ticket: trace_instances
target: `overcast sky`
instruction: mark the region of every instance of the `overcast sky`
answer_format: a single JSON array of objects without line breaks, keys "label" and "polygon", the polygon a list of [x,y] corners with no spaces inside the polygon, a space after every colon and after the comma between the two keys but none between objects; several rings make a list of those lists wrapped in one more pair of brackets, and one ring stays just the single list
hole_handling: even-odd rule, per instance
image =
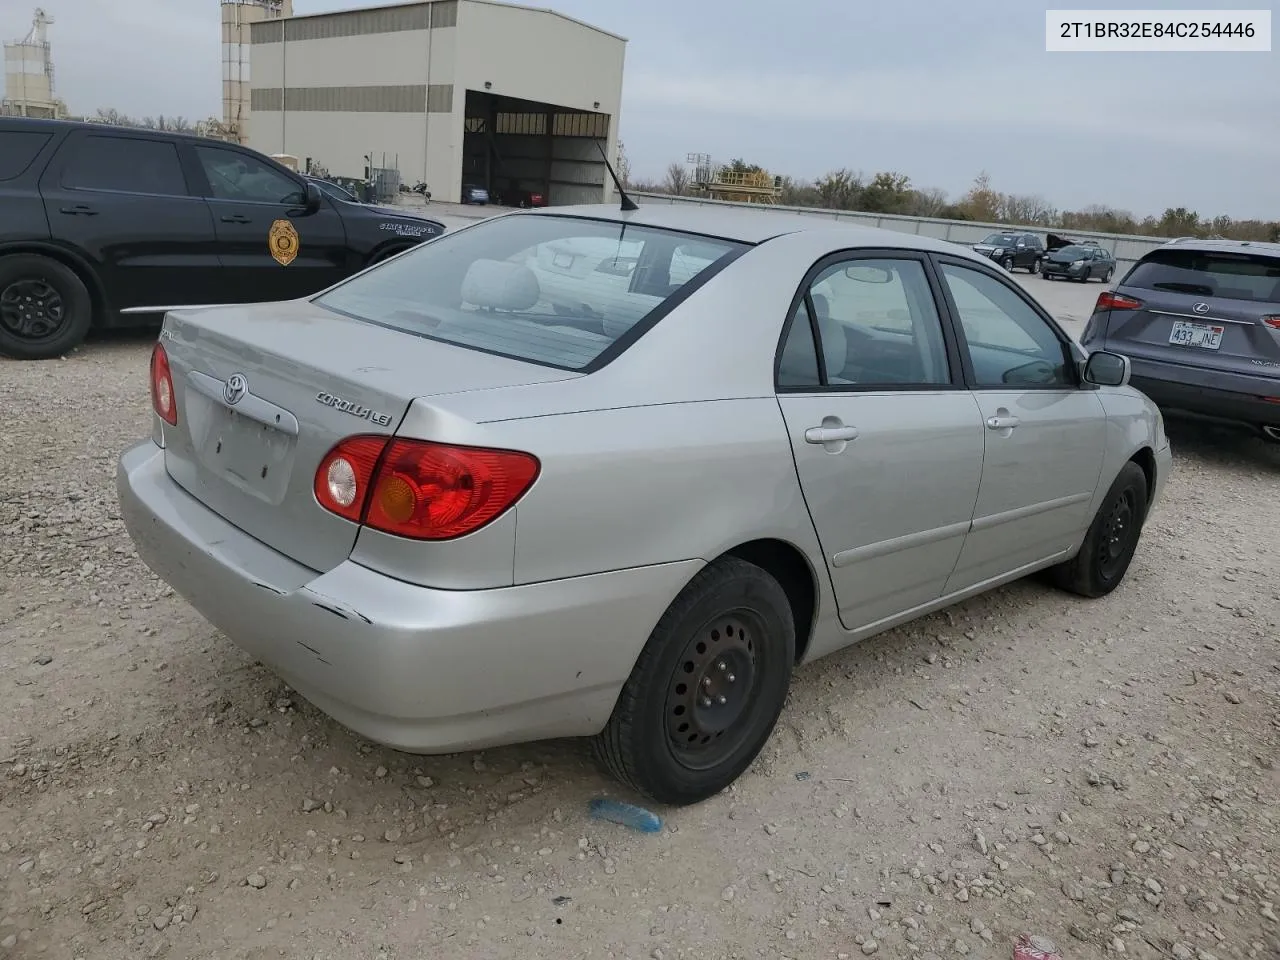
[{"label": "overcast sky", "polygon": [[[1051,54],[1044,52],[1044,4],[1025,0],[782,0],[534,0],[629,38],[620,131],[636,176],[658,179],[668,162],[701,151],[723,161],[739,156],[777,172],[808,179],[834,168],[901,171],[919,186],[937,186],[958,197],[984,168],[998,190],[1041,194],[1061,208],[1104,202],[1142,215],[1184,204],[1205,215],[1280,219],[1280,52],[1203,54]],[[57,21],[50,30],[58,91],[75,113],[111,106],[133,115],[180,114],[192,119],[221,114],[218,0],[40,0]],[[32,1],[2,0],[5,39],[26,34]],[[1257,3],[1161,0],[1146,7],[1195,9],[1274,6],[1274,0]],[[370,5],[340,0],[295,0],[295,12],[308,13]],[[1052,8],[1127,8],[1141,3],[1056,3]]]}]

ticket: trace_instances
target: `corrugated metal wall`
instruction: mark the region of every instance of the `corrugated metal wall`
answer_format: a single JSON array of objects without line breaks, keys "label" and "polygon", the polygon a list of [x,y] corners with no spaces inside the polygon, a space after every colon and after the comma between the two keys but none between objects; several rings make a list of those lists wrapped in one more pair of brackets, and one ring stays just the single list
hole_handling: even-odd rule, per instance
[{"label": "corrugated metal wall", "polygon": [[647,202],[710,204],[740,207],[766,211],[783,211],[932,237],[962,244],[975,243],[996,230],[1010,230],[1030,232],[1043,236],[1049,232],[1056,232],[1075,240],[1095,240],[1113,254],[1117,261],[1117,270],[1120,275],[1146,253],[1168,242],[1168,238],[1157,238],[1030,226],[984,223],[803,207],[771,206],[710,200],[694,197],[681,197],[659,194],[634,194]]}]

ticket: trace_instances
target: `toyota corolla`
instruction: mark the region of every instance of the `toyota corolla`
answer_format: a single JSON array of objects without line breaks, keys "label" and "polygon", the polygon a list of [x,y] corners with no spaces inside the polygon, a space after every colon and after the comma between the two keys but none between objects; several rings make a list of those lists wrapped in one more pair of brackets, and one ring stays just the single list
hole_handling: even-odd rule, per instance
[{"label": "toyota corolla", "polygon": [[[1159,412],[1128,384],[1128,360],[1102,350],[1087,357],[1034,300],[987,259],[943,241],[772,213],[665,205],[632,210],[593,206],[508,214],[445,235],[304,300],[168,313],[150,365],[154,433],[122,456],[117,477],[123,518],[143,560],[211,622],[321,709],[368,739],[424,755],[554,737],[591,737],[604,769],[660,803],[696,803],[739,778],[767,740],[783,708],[794,666],[1034,571],[1083,596],[1102,596],[1120,585],[1172,463]],[[626,270],[561,270],[552,300],[538,280],[567,248],[625,260]]]}]

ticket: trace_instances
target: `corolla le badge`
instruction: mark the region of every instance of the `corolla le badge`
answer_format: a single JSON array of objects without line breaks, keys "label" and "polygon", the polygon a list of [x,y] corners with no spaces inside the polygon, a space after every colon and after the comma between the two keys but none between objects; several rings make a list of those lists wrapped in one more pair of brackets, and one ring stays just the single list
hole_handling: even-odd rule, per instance
[{"label": "corolla le badge", "polygon": [[321,404],[347,414],[370,421],[381,426],[389,426],[392,421],[390,416],[371,409],[361,404],[339,397],[327,392],[321,392],[316,395],[315,400]]},{"label": "corolla le badge", "polygon": [[1208,304],[1203,302],[1198,302],[1192,306],[1192,310],[1197,314],[1202,315],[1208,313],[1210,308]]},{"label": "corolla le badge", "polygon": [[246,377],[242,374],[234,373],[225,381],[223,388],[223,399],[229,405],[235,405],[244,397],[248,390]]}]

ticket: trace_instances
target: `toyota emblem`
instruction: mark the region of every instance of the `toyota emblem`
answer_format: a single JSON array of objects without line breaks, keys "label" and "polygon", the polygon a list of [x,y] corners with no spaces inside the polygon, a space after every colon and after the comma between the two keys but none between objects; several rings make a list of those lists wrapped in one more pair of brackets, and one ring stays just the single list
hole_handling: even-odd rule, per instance
[{"label": "toyota emblem", "polygon": [[235,405],[242,399],[247,392],[247,380],[243,374],[235,373],[230,376],[225,383],[223,390],[223,399],[229,405]]},{"label": "toyota emblem", "polygon": [[1195,313],[1201,315],[1206,314],[1210,308],[1208,304],[1203,302],[1197,302],[1192,308]]}]

